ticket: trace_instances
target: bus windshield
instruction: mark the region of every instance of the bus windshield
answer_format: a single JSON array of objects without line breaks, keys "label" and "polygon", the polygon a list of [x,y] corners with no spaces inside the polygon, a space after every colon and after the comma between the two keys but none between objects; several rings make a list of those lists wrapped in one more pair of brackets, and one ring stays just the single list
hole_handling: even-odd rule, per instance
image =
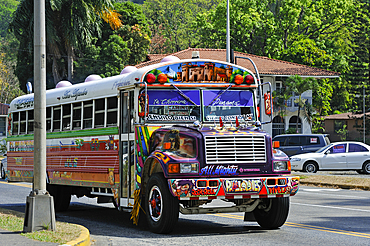
[{"label": "bus windshield", "polygon": [[203,103],[204,121],[212,121],[210,122],[219,121],[220,116],[223,121],[235,121],[238,116],[238,120],[245,121],[254,121],[255,117],[253,95],[252,91],[230,90],[226,91],[220,90],[206,90],[202,92],[203,99]]}]

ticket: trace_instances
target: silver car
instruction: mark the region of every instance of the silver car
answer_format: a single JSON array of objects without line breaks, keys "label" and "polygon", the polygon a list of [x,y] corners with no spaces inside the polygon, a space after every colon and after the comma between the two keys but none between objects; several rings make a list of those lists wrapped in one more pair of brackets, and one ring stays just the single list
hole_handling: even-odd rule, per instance
[{"label": "silver car", "polygon": [[[0,169],[0,177],[1,179],[5,179],[6,178],[7,162],[7,157],[6,157],[5,158],[1,160]],[[6,153],[5,155],[6,156]]]},{"label": "silver car", "polygon": [[320,149],[313,153],[308,153],[290,156],[291,168],[293,170],[314,173],[320,170],[354,170],[359,173],[370,174],[370,146],[360,142],[336,142],[328,145]]}]

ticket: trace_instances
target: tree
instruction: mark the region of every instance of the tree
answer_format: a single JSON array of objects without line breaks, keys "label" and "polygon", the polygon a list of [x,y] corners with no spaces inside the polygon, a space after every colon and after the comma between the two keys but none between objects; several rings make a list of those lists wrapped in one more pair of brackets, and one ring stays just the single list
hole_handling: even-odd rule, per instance
[{"label": "tree", "polygon": [[[284,82],[289,92],[291,92],[298,96],[298,97],[295,101],[298,105],[297,120],[296,125],[296,129],[298,132],[298,121],[300,114],[301,108],[305,108],[306,102],[307,99],[302,99],[302,95],[305,91],[313,89],[317,83],[316,79],[312,78],[313,77],[308,77],[304,79],[297,75],[293,75],[295,76],[291,76]],[[312,117],[312,111],[311,109],[309,113],[306,110],[306,117]],[[308,123],[312,122],[311,118],[310,118]]]},{"label": "tree", "polygon": [[[325,0],[261,0],[233,0],[230,5],[230,43],[233,50],[297,63],[344,73],[350,69],[349,58],[354,52],[354,40],[352,33],[356,32],[357,26],[350,25],[357,8],[357,0],[339,0],[335,1]],[[226,48],[226,4],[219,4],[216,9],[198,15],[194,26],[200,41],[199,47],[216,48]],[[332,109],[348,109],[352,99],[348,96],[349,84],[346,78],[329,80],[333,91]]]},{"label": "tree", "polygon": [[[356,9],[353,13],[353,21],[351,24],[353,31],[351,34],[353,41],[354,51],[349,58],[349,62],[351,69],[345,72],[343,77],[349,82],[350,82],[348,88],[349,97],[355,99],[350,102],[349,108],[353,111],[363,110],[363,97],[356,98],[356,95],[362,95],[365,87],[365,94],[370,95],[370,74],[369,76],[370,69],[369,65],[370,61],[370,1],[362,1],[357,1]],[[370,105],[370,97],[368,97],[364,105]]]},{"label": "tree", "polygon": [[20,90],[18,81],[15,77],[13,72],[12,69],[13,64],[5,59],[6,55],[2,52],[0,55],[0,88],[1,92],[0,97],[0,102],[3,103],[8,104],[15,98],[23,94],[24,93]]},{"label": "tree", "polygon": [[[76,49],[80,48],[91,43],[93,36],[100,33],[100,19],[107,21],[116,27],[120,25],[119,21],[117,22],[118,17],[112,9],[113,6],[111,0],[77,0],[73,1],[65,0],[46,0],[46,11],[47,57],[48,70],[52,73],[55,84],[63,78],[67,78],[73,82],[73,61]],[[33,0],[24,0],[18,7],[10,24],[10,27],[20,42],[20,51],[18,55],[18,60],[16,73],[22,84],[22,90],[24,86],[28,79],[33,77],[33,61],[31,54],[33,54],[33,20],[33,4]]]},{"label": "tree", "polygon": [[103,77],[115,75],[119,74],[125,65],[135,65],[145,60],[150,44],[150,33],[149,26],[143,13],[140,5],[134,4],[130,2],[125,2],[123,3],[115,3],[114,8],[120,16],[122,26],[116,30],[112,30],[107,23],[103,23],[103,30],[101,38],[94,38],[91,44],[81,49],[78,58],[75,62],[76,70],[75,77],[75,81],[83,81],[89,74],[98,74]]},{"label": "tree", "polygon": [[16,9],[19,3],[19,1],[13,0],[0,0],[0,37],[6,37],[7,33],[8,26],[12,19],[12,14]]},{"label": "tree", "polygon": [[150,53],[170,53],[179,51],[191,47],[195,47],[200,43],[199,38],[196,34],[196,29],[194,29],[192,24],[195,20],[197,14],[199,13],[206,12],[216,6],[222,0],[146,0],[143,5],[144,12],[150,23],[150,28],[153,35],[153,41],[150,48]]}]

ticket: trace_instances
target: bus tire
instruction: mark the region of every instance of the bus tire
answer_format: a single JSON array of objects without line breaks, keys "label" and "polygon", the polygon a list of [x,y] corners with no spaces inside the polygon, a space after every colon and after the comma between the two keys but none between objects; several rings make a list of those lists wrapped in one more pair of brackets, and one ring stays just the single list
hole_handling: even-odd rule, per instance
[{"label": "bus tire", "polygon": [[69,206],[71,198],[71,194],[70,187],[67,186],[57,185],[48,184],[47,189],[51,196],[53,196],[55,213],[56,212],[62,212],[67,210]]},{"label": "bus tire", "polygon": [[289,210],[289,197],[281,197],[279,198],[275,198],[263,199],[263,201],[253,212],[254,215],[257,222],[262,228],[267,229],[275,229],[281,227],[285,222],[288,216]]},{"label": "bus tire", "polygon": [[155,233],[168,233],[172,231],[174,227],[178,220],[179,214],[179,203],[178,199],[171,194],[167,183],[162,174],[156,173],[150,177],[147,186],[145,194],[145,200],[144,205],[146,214],[147,222],[149,230]]}]

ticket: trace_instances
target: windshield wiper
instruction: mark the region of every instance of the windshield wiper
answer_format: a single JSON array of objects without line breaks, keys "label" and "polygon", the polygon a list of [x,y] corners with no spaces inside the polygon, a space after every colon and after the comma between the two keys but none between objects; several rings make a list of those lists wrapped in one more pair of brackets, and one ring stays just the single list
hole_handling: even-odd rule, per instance
[{"label": "windshield wiper", "polygon": [[217,95],[211,102],[212,103],[210,103],[206,106],[207,108],[216,100],[228,90],[230,89],[232,85],[229,85],[226,89]]},{"label": "windshield wiper", "polygon": [[178,88],[173,84],[171,84],[178,92],[178,93],[188,101],[194,105],[197,106],[199,106],[187,96]]}]

